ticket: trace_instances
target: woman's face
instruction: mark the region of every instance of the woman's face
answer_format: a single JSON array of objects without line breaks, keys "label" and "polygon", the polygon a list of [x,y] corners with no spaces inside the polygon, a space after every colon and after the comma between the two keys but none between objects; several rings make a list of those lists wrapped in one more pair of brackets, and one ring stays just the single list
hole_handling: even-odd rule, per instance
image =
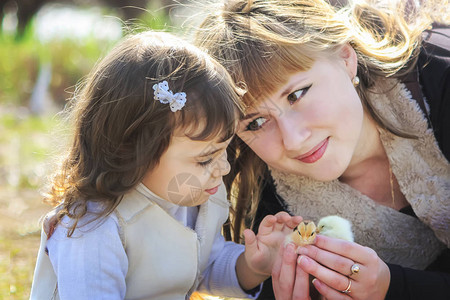
[{"label": "woman's face", "polygon": [[239,122],[238,136],[264,161],[270,166],[285,172],[309,177],[317,180],[326,181],[338,178],[348,167],[360,143],[364,114],[361,102],[351,80],[356,75],[356,56],[350,47],[346,46],[335,59],[318,59],[308,71],[295,73],[289,78],[287,83],[267,98],[261,100],[258,106],[247,111],[245,117]]}]

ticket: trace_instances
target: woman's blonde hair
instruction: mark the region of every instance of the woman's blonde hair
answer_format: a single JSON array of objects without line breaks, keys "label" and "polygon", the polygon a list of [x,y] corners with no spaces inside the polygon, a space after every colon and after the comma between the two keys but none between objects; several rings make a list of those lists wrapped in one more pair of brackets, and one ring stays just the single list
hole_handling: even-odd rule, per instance
[{"label": "woman's blonde hair", "polygon": [[[376,77],[395,77],[400,78],[410,71],[418,54],[422,31],[431,26],[431,14],[419,13],[428,10],[423,5],[420,10],[408,3],[383,1],[355,1],[349,5],[338,8],[322,0],[227,0],[220,9],[216,9],[207,16],[196,33],[196,44],[222,63],[237,83],[245,85],[248,90],[243,99],[246,106],[251,107],[286,83],[289,76],[295,72],[308,70],[316,59],[323,57],[330,57],[337,53],[344,45],[349,44],[354,48],[358,59],[358,74],[360,81],[357,91],[365,108],[379,125],[397,135],[410,138],[415,137],[404,128],[396,128],[375,112],[365,93],[372,87]],[[229,157],[233,164],[231,173],[225,179],[234,204],[233,229],[234,240],[239,241],[243,220],[254,213],[260,196],[261,184],[266,168],[265,164],[255,155],[243,141],[236,137],[232,143]]]},{"label": "woman's blonde hair", "polygon": [[[67,234],[71,236],[77,226],[78,221],[87,213],[87,202],[93,201],[102,203],[102,209],[97,218],[110,214],[118,204],[124,194],[140,182],[148,170],[156,166],[162,155],[169,147],[172,136],[177,129],[193,140],[214,140],[220,138],[225,141],[234,135],[236,121],[242,111],[241,103],[239,98],[242,93],[222,66],[204,52],[171,34],[159,32],[144,32],[128,36],[111,51],[92,71],[73,99],[69,110],[73,128],[73,136],[71,145],[60,167],[52,178],[50,191],[44,200],[53,205],[60,205],[56,218],[51,221],[55,225],[65,214],[75,221]],[[162,104],[154,98],[153,85],[166,80],[172,93],[186,92],[186,104],[180,111],[172,112],[168,104]]]}]

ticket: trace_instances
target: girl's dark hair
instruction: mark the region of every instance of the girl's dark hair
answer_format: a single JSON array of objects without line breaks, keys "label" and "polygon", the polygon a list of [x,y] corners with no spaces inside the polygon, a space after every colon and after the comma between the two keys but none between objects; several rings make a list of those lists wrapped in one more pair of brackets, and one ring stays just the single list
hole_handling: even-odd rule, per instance
[{"label": "girl's dark hair", "polygon": [[[60,205],[57,216],[57,222],[65,215],[75,220],[67,235],[71,236],[76,227],[78,220],[87,213],[87,201],[101,202],[103,210],[98,217],[105,216],[114,210],[123,195],[139,183],[147,171],[157,165],[161,156],[168,148],[175,130],[180,130],[193,140],[212,140],[218,137],[224,141],[233,136],[237,119],[241,110],[239,98],[242,91],[234,85],[231,78],[222,66],[199,49],[167,33],[145,32],[129,36],[120,43],[102,60],[98,63],[74,97],[69,108],[74,129],[72,143],[59,169],[53,176],[50,190],[44,201],[54,205]],[[185,92],[187,101],[185,105],[180,111],[172,112],[168,104],[163,104],[154,99],[153,85],[166,80],[172,93]]]}]

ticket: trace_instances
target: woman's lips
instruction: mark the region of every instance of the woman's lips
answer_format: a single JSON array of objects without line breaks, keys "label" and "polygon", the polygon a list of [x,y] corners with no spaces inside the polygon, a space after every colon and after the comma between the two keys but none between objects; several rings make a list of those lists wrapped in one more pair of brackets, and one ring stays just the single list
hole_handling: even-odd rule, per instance
[{"label": "woman's lips", "polygon": [[213,195],[218,191],[219,185],[215,187],[210,189],[206,189],[205,192],[210,193],[208,194]]},{"label": "woman's lips", "polygon": [[297,157],[295,158],[305,163],[313,163],[320,159],[323,155],[325,152],[327,148],[329,138],[327,138],[324,140],[316,146],[310,151],[304,154]]}]

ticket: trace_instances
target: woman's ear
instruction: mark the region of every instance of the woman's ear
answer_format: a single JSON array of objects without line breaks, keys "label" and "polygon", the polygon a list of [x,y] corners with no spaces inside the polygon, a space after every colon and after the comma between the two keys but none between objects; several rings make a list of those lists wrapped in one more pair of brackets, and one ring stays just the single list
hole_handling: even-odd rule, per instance
[{"label": "woman's ear", "polygon": [[355,51],[351,45],[347,43],[340,50],[339,56],[342,58],[345,64],[348,73],[350,77],[350,78],[354,78],[357,74],[357,56]]}]

